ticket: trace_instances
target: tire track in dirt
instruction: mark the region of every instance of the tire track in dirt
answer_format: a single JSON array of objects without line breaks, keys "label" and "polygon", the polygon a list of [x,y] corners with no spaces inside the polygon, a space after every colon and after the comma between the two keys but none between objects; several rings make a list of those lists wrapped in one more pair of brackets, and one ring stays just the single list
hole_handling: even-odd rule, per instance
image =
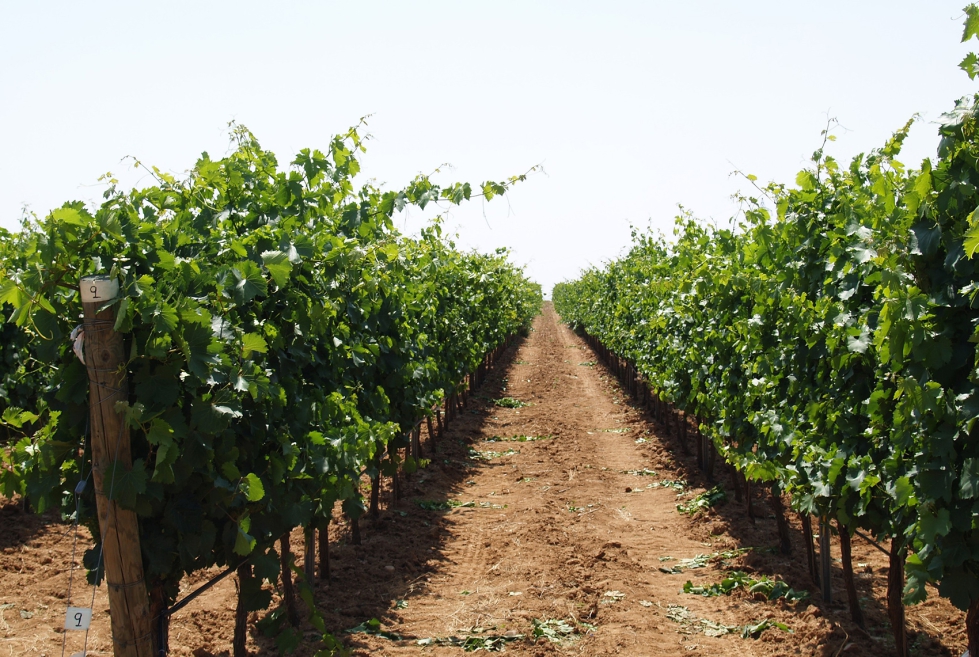
[{"label": "tire track in dirt", "polygon": [[[447,514],[447,538],[441,549],[445,559],[435,564],[424,595],[409,597],[407,609],[401,610],[398,631],[416,637],[468,636],[476,626],[496,635],[511,631],[530,634],[532,619],[576,621],[595,627],[578,640],[561,644],[513,642],[507,646],[508,653],[566,651],[584,654],[675,654],[684,638],[665,626],[666,605],[675,599],[681,580],[658,573],[659,556],[691,557],[708,549],[686,531],[685,523],[675,511],[676,493],[670,488],[646,488],[655,478],[624,474],[648,466],[648,459],[635,440],[651,431],[639,412],[629,406],[581,339],[562,326],[549,305],[506,373],[505,387],[499,394],[531,403],[516,410],[486,405],[484,421],[471,438],[477,451],[520,452],[495,458],[477,470],[458,494],[458,500],[491,506],[455,509]],[[370,648],[389,654],[417,653],[418,647],[374,639]],[[550,438],[529,442],[484,442],[496,436],[510,438],[520,435]],[[426,654],[457,654],[458,647],[426,648]]]}]

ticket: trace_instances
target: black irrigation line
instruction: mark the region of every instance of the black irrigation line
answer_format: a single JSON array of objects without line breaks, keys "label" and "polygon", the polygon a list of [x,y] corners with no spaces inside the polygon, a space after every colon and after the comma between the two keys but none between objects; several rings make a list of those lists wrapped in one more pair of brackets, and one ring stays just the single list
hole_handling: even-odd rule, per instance
[{"label": "black irrigation line", "polygon": [[229,567],[203,584],[180,600],[164,610],[155,620],[158,624],[159,630],[159,643],[156,650],[158,657],[166,657],[169,653],[169,625],[171,616],[229,575],[235,572],[239,566],[249,561],[250,557],[245,559],[236,566]]},{"label": "black irrigation line", "polygon": [[854,534],[862,538],[869,543],[878,550],[889,557],[890,555],[887,549],[886,549],[877,542],[870,537],[858,530],[854,530]]}]

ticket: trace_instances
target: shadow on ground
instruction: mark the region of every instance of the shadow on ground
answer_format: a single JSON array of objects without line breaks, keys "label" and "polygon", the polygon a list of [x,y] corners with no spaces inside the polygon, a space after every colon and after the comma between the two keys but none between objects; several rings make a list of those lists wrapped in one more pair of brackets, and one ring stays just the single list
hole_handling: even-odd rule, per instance
[{"label": "shadow on ground", "polygon": [[[851,539],[857,591],[865,621],[863,629],[851,620],[839,557],[839,544],[835,526],[833,532],[832,602],[825,602],[818,584],[811,578],[807,564],[805,538],[800,517],[786,507],[790,531],[791,554],[781,554],[771,492],[767,487],[753,486],[750,491],[754,518],[749,517],[747,495],[739,502],[735,501],[736,483],[734,470],[718,459],[711,479],[700,469],[696,452],[695,426],[689,419],[686,441],[681,437],[677,420],[658,421],[652,409],[631,395],[623,383],[596,353],[595,358],[609,382],[616,386],[632,408],[642,413],[644,421],[652,426],[659,445],[650,444],[693,489],[709,489],[718,485],[726,492],[727,501],[693,518],[691,522],[702,525],[705,539],[725,533],[734,539],[739,546],[753,548],[743,556],[743,570],[784,580],[794,589],[810,592],[809,599],[796,604],[797,612],[825,616],[837,626],[817,655],[821,657],[837,657],[849,637],[862,636],[875,639],[880,646],[893,647],[893,636],[889,619],[880,589],[887,587],[887,558],[865,539],[855,536]],[[925,632],[918,632],[908,623],[908,644],[912,654],[959,657]],[[690,578],[696,584],[704,583],[711,575],[695,570],[676,575],[678,588]]]},{"label": "shadow on ground", "polygon": [[[493,400],[504,395],[505,375],[526,338],[517,338],[501,356],[478,388],[472,391],[466,406],[445,429],[444,434],[434,445],[423,424],[422,437],[423,458],[430,459],[429,465],[403,480],[402,499],[395,504],[389,479],[383,478],[380,513],[375,520],[366,515],[360,521],[361,545],[352,545],[351,526],[341,515],[330,528],[331,578],[315,586],[315,598],[328,629],[350,649],[364,648],[365,634],[347,631],[373,619],[379,619],[381,627],[403,639],[423,639],[399,632],[399,608],[411,604],[414,597],[426,594],[428,577],[450,558],[443,553],[443,546],[452,539],[452,530],[447,520],[449,514],[464,512],[469,509],[448,507],[450,501],[466,501],[467,482],[481,469],[497,467],[495,463],[475,460],[471,455],[474,438],[494,408]],[[255,635],[256,643],[272,655],[276,649],[274,639]],[[294,550],[302,544],[293,540]],[[303,630],[311,630],[307,623]]]},{"label": "shadow on ground", "polygon": [[27,510],[23,499],[19,498],[11,500],[0,497],[0,551],[21,546],[29,542],[48,525],[60,523],[60,518],[57,512],[49,512],[42,514],[37,514]]}]

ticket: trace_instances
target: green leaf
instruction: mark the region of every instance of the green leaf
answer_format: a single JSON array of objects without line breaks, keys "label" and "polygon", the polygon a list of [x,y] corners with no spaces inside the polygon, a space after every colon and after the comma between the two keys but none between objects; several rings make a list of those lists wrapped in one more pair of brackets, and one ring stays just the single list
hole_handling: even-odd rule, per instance
[{"label": "green leaf", "polygon": [[71,207],[63,207],[51,211],[50,216],[53,220],[79,226],[84,226],[89,223],[80,211]]},{"label": "green leaf", "polygon": [[187,364],[188,371],[204,381],[209,377],[210,368],[220,363],[220,358],[216,355],[220,349],[220,343],[216,340],[212,340],[212,331],[208,328],[199,324],[185,324],[179,342],[180,347]]},{"label": "green leaf", "polygon": [[266,296],[268,291],[267,284],[258,265],[251,261],[242,261],[230,270],[236,281],[233,291],[233,297],[237,303],[244,304],[259,296]]},{"label": "green leaf", "polygon": [[970,78],[974,80],[979,74],[979,57],[974,53],[970,53],[959,63],[958,67],[968,74]]},{"label": "green leaf", "polygon": [[224,477],[230,481],[235,481],[242,478],[239,470],[233,461],[227,461],[221,465],[220,469]]},{"label": "green leaf", "polygon": [[250,473],[240,480],[239,488],[249,502],[256,502],[262,499],[265,495],[265,490],[260,478],[255,473]]},{"label": "green leaf", "polygon": [[934,221],[919,221],[911,227],[913,238],[914,238],[912,252],[929,258],[934,256],[941,245],[941,238],[942,234],[941,229]]},{"label": "green leaf", "polygon": [[971,3],[963,10],[966,14],[966,18],[964,22],[964,28],[961,42],[965,42],[975,36],[979,36],[979,7],[975,4]]},{"label": "green leaf", "polygon": [[130,510],[135,510],[137,496],[146,492],[146,485],[149,478],[144,465],[143,459],[138,459],[132,463],[132,468],[128,468],[120,461],[112,461],[106,468],[103,474],[103,493],[111,500],[118,502],[121,507]]},{"label": "green leaf", "polygon": [[279,251],[264,251],[262,255],[264,265],[269,271],[276,285],[281,288],[285,286],[288,282],[292,267],[290,260],[289,254]]},{"label": "green leaf", "polygon": [[242,343],[242,354],[243,358],[247,358],[254,352],[263,353],[267,353],[268,349],[267,343],[261,335],[257,333],[247,333],[243,336]]},{"label": "green leaf", "polygon": [[167,484],[174,484],[174,476],[172,466],[176,461],[179,456],[178,446],[172,442],[166,442],[160,444],[157,448],[155,467],[151,479],[152,482]]},{"label": "green leaf", "polygon": [[235,544],[233,550],[237,554],[244,556],[250,554],[257,544],[257,540],[247,532],[250,527],[250,519],[246,517],[239,522],[236,534]]},{"label": "green leaf", "polygon": [[812,173],[806,169],[798,173],[796,179],[796,183],[802,190],[807,191],[813,190],[816,184],[816,180]]},{"label": "green leaf", "polygon": [[906,506],[911,500],[914,489],[909,477],[903,476],[898,478],[894,481],[893,490],[891,494],[899,506]]},{"label": "green leaf", "polygon": [[12,406],[6,408],[3,413],[2,418],[3,423],[7,424],[15,428],[20,429],[26,424],[32,423],[40,417],[33,413]]},{"label": "green leaf", "polygon": [[[272,601],[272,591],[262,588],[262,580],[256,577],[249,577],[243,579],[240,583],[240,592],[241,602],[245,610],[250,611],[259,611],[268,608]],[[245,552],[239,552],[237,543],[234,551],[239,554],[246,555],[250,553],[252,549],[249,549]]]},{"label": "green leaf", "polygon": [[865,325],[861,327],[860,334],[857,336],[848,336],[847,341],[848,350],[855,353],[865,354],[867,351],[871,343],[871,338],[869,328]]},{"label": "green leaf", "polygon": [[867,474],[866,471],[861,469],[854,474],[846,476],[847,484],[855,491],[859,491],[864,480]]},{"label": "green leaf", "polygon": [[256,554],[252,556],[251,561],[253,568],[253,572],[256,578],[270,581],[274,581],[278,576],[280,572],[280,561],[276,556],[275,552],[266,552],[263,554]]},{"label": "green leaf", "polygon": [[128,312],[130,301],[130,297],[123,297],[120,301],[116,313],[116,317],[113,328],[115,331],[125,333],[130,332],[132,327]]},{"label": "green leaf", "polygon": [[153,314],[154,329],[161,333],[171,333],[176,329],[179,317],[175,308],[165,303],[157,307]]},{"label": "green leaf", "polygon": [[973,499],[979,497],[979,459],[973,458],[966,458],[963,463],[960,476],[959,496],[964,499]]},{"label": "green leaf", "polygon": [[947,598],[962,611],[967,611],[975,599],[975,593],[979,587],[979,578],[967,569],[960,567],[946,570],[939,585],[939,593],[942,597]]},{"label": "green leaf", "polygon": [[0,307],[7,302],[16,309],[20,308],[28,302],[31,298],[19,285],[16,281],[9,279],[0,286]]},{"label": "green leaf", "polygon": [[300,644],[302,637],[299,628],[287,627],[275,637],[276,646],[280,655],[288,654],[294,652]]},{"label": "green leaf", "polygon": [[979,225],[975,225],[966,232],[964,236],[964,248],[967,257],[971,259],[979,249]]},{"label": "green leaf", "polygon": [[170,424],[163,420],[156,418],[152,420],[150,428],[146,435],[148,442],[153,445],[167,444],[172,442],[174,431]]},{"label": "green leaf", "polygon": [[937,512],[927,509],[920,512],[919,521],[919,525],[922,540],[928,543],[934,543],[936,536],[946,536],[952,528],[949,511],[946,509],[938,509]]}]

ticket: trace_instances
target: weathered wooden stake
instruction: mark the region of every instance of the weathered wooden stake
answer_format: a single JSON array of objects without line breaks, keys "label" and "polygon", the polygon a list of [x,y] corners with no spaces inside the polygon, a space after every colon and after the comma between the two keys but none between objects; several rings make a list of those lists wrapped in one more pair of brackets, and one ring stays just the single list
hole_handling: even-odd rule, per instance
[{"label": "weathered wooden stake", "polygon": [[286,532],[280,538],[280,550],[279,554],[280,560],[280,575],[283,586],[283,596],[286,604],[287,616],[290,624],[294,627],[299,627],[299,619],[293,582],[291,566],[293,560],[290,543],[290,533]]},{"label": "weathered wooden stake", "polygon": [[729,471],[735,496],[735,501],[739,503],[743,502],[743,490],[740,481],[739,473],[734,464],[729,464]]},{"label": "weathered wooden stake", "polygon": [[966,618],[966,629],[968,644],[969,655],[979,655],[979,600],[974,600],[969,607]]},{"label": "weathered wooden stake", "polygon": [[421,441],[421,430],[420,425],[416,425],[411,432],[411,448],[412,456],[416,459],[420,459],[423,455]]},{"label": "weathered wooden stake", "polygon": [[307,583],[311,586],[315,578],[315,550],[316,546],[315,535],[315,528],[310,525],[304,529],[304,576]]},{"label": "weathered wooden stake", "polygon": [[379,500],[381,476],[381,452],[378,450],[373,458],[373,468],[376,472],[370,477],[371,487],[369,501],[369,515],[375,519],[379,516]]},{"label": "weathered wooden stake", "polygon": [[434,454],[436,450],[436,444],[437,438],[435,433],[431,415],[426,416],[426,422],[428,433],[431,453]]},{"label": "weathered wooden stake", "polygon": [[837,520],[837,526],[840,538],[841,560],[844,579],[844,583],[851,615],[851,620],[861,628],[865,626],[864,618],[859,602],[852,565],[850,533],[848,526]]},{"label": "weathered wooden stake", "polygon": [[808,566],[811,578],[814,584],[819,584],[819,578],[815,552],[812,526],[810,513],[802,512],[800,516],[806,548]]},{"label": "weathered wooden stake", "polygon": [[115,657],[154,657],[159,628],[150,615],[149,600],[145,583],[136,512],[123,509],[109,498],[110,491],[104,487],[106,474],[113,469],[132,469],[129,429],[123,414],[116,411],[115,404],[120,401],[128,401],[128,384],[123,336],[115,330],[115,307],[101,308],[118,296],[119,286],[117,280],[102,276],[83,278],[80,283],[84,317],[84,355],[90,383],[90,418],[93,471],[106,581],[109,601],[114,652]]},{"label": "weathered wooden stake", "polygon": [[820,566],[822,582],[821,586],[823,599],[827,603],[832,603],[831,576],[831,555],[830,551],[831,541],[831,528],[829,522],[828,517],[823,517],[820,521],[819,537],[820,547]]},{"label": "weathered wooden stake", "polygon": [[780,544],[780,552],[784,555],[791,555],[791,546],[790,531],[782,498],[781,490],[777,483],[773,482],[771,486],[771,499],[772,509],[775,516]]},{"label": "weathered wooden stake", "polygon": [[697,461],[698,467],[703,473],[705,470],[705,458],[704,441],[703,436],[699,433],[699,426],[696,434],[697,456]]},{"label": "weathered wooden stake", "polygon": [[751,483],[743,474],[742,479],[744,487],[746,503],[746,511],[748,516],[752,523],[755,523],[755,516],[753,504],[753,495]]},{"label": "weathered wooden stake", "polygon": [[329,542],[329,531],[328,524],[320,529],[318,533],[319,553],[319,576],[321,581],[328,581],[330,577]]},{"label": "weathered wooden stake", "polygon": [[895,654],[899,657],[906,657],[908,653],[905,613],[903,601],[904,577],[904,572],[906,549],[901,539],[896,537],[891,540],[889,556],[889,564],[887,594],[887,609],[892,628],[895,644]]},{"label": "weathered wooden stake", "polygon": [[246,562],[238,566],[237,571],[236,587],[238,591],[238,596],[235,617],[235,624],[233,638],[233,646],[232,657],[248,657],[247,646],[247,622],[248,612],[244,602],[243,587],[243,582],[251,578],[252,568],[251,564]]}]

